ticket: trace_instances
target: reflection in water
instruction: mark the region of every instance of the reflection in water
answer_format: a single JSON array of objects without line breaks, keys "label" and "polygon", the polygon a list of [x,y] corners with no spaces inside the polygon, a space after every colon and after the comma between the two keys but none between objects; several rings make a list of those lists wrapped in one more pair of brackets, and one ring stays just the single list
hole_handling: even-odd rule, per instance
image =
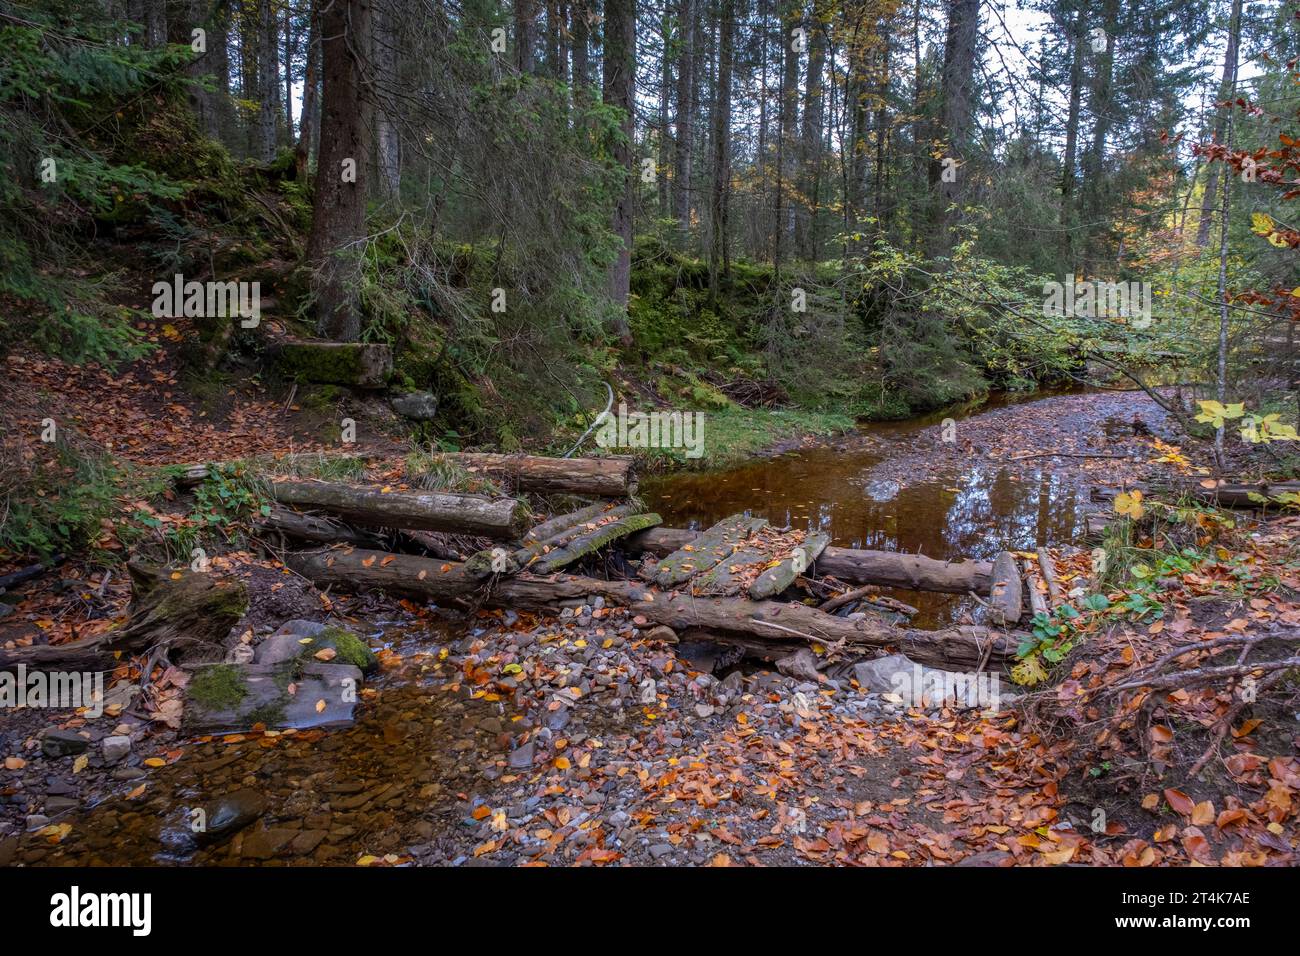
[{"label": "reflection in water", "polygon": [[[719,472],[679,474],[645,482],[642,492],[648,506],[662,514],[666,526],[700,529],[738,511],[760,516],[775,525],[826,531],[836,546],[920,553],[940,559],[991,558],[1000,550],[1024,550],[1072,539],[1080,517],[1077,506],[1086,492],[1087,477],[1054,474],[1050,458],[1033,471],[1016,475],[1000,465],[973,461],[958,464],[948,473],[911,483],[868,477],[872,468],[892,457],[891,443],[909,439],[939,419],[933,417],[909,422],[867,426],[863,431],[877,440],[868,447],[851,449],[813,448]],[[920,627],[950,623],[972,608],[973,602],[954,595],[919,595],[911,591],[900,596],[921,609]]]}]

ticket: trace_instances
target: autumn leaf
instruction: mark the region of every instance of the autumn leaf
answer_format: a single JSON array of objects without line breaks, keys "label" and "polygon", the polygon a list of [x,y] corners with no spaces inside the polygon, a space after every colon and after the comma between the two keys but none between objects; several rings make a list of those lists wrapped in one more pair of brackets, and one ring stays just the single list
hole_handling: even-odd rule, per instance
[{"label": "autumn leaf", "polygon": [[1184,793],[1176,789],[1169,788],[1164,790],[1164,795],[1170,806],[1177,812],[1183,815],[1189,815],[1193,812],[1195,805],[1193,801]]},{"label": "autumn leaf", "polygon": [[1135,520],[1140,519],[1145,512],[1142,502],[1143,496],[1141,490],[1135,490],[1128,492],[1121,493],[1114,499],[1113,508],[1116,514],[1130,517]]}]

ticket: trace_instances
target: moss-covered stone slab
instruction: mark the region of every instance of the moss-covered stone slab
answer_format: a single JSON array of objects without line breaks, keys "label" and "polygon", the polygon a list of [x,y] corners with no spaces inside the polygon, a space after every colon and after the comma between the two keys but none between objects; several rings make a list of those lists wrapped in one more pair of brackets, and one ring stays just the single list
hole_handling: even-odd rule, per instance
[{"label": "moss-covered stone slab", "polygon": [[676,587],[696,575],[709,571],[734,552],[737,546],[748,539],[751,535],[767,525],[767,520],[739,514],[723,519],[712,526],[691,542],[666,557],[657,565],[654,582],[665,588]]},{"label": "moss-covered stone slab", "polygon": [[276,729],[345,726],[351,724],[362,683],[361,670],[349,664],[310,662],[295,659],[275,664],[227,663],[198,665],[191,668],[191,678],[185,689],[182,730],[195,735],[248,731],[260,724],[267,729]]},{"label": "moss-covered stone slab", "polygon": [[292,340],[281,344],[277,358],[277,366],[283,375],[310,383],[346,385],[361,388],[381,388],[385,386],[393,370],[392,349],[386,344],[363,343],[315,342]]},{"label": "moss-covered stone slab", "polygon": [[819,532],[808,534],[802,544],[797,546],[775,566],[767,568],[753,581],[748,590],[749,597],[754,600],[764,600],[779,594],[794,583],[795,578],[809,568],[831,541],[829,535]]}]

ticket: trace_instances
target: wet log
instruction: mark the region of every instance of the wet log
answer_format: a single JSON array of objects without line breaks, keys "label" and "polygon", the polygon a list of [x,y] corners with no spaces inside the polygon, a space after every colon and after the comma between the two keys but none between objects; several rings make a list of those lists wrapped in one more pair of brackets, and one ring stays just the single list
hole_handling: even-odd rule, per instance
[{"label": "wet log", "polygon": [[515,490],[549,494],[567,494],[621,498],[632,497],[636,492],[638,485],[631,456],[567,459],[524,455],[510,455],[479,453],[446,453],[442,457],[471,471],[507,480]]},{"label": "wet log", "polygon": [[1020,620],[1024,609],[1024,587],[1014,554],[1004,551],[998,554],[993,562],[992,579],[989,595],[990,617],[991,623],[998,625],[1011,625]]},{"label": "wet log", "polygon": [[369,526],[445,532],[511,539],[519,537],[526,525],[527,512],[523,503],[513,498],[451,493],[399,491],[384,492],[375,487],[332,482],[310,481],[272,481],[271,486],[272,496],[278,501],[296,508],[321,510],[341,517],[348,521]]},{"label": "wet log", "polygon": [[85,671],[111,670],[122,662],[118,654],[135,654],[164,644],[177,658],[202,658],[220,652],[222,640],[248,609],[248,595],[244,584],[237,579],[219,577],[209,573],[146,568],[132,563],[128,567],[134,587],[126,624],[114,631],[57,645],[36,645],[0,650],[0,671],[13,671],[21,664],[32,669],[55,669]]},{"label": "wet log", "polygon": [[[610,581],[562,574],[545,577],[526,575],[502,579],[475,597],[487,605],[523,609],[545,609],[567,600],[585,600],[597,596],[681,633],[694,628],[784,647],[783,657],[793,644],[801,647],[813,643],[850,652],[890,646],[924,664],[956,670],[974,670],[985,660],[990,667],[1002,667],[1014,657],[1017,637],[981,627],[957,627],[931,631],[897,628],[870,617],[856,621],[840,618],[800,604],[752,601],[743,597],[699,597],[679,592],[663,592],[637,581]],[[320,586],[354,589],[372,588],[443,603],[471,595],[481,584],[460,566],[411,556],[356,550],[290,554],[285,561],[292,569]]]},{"label": "wet log", "polygon": [[[832,575],[844,582],[856,584],[877,584],[884,587],[963,594],[973,591],[978,594],[989,594],[992,566],[989,562],[967,560],[950,562],[904,553],[840,548],[828,546],[814,564],[813,571],[820,575]],[[624,544],[630,553],[648,553],[663,557],[671,555],[698,536],[694,532],[665,528],[657,528],[629,537]]]},{"label": "wet log", "polygon": [[533,574],[551,574],[608,544],[622,537],[660,524],[662,520],[657,513],[645,513],[626,516],[579,535],[557,550],[551,551],[542,556],[529,569]]},{"label": "wet log", "polygon": [[695,576],[710,572],[723,560],[732,554],[736,545],[768,524],[765,519],[734,515],[718,522],[699,535],[689,532],[673,532],[689,536],[684,542],[660,561],[655,572],[655,582],[665,588],[673,587]]},{"label": "wet log", "polygon": [[[1163,478],[1136,483],[1133,487],[1147,495],[1158,496],[1164,499],[1190,498],[1202,502],[1230,508],[1247,509],[1263,508],[1279,495],[1300,493],[1300,481],[1223,482],[1209,488],[1195,480],[1174,480]],[[1112,503],[1122,489],[1105,486],[1094,486],[1090,492],[1091,501],[1101,503]]]},{"label": "wet log", "polygon": [[[515,574],[538,563],[553,552],[560,552],[581,537],[617,521],[634,515],[637,509],[631,505],[615,506],[603,503],[552,520],[534,528],[524,537],[525,545],[511,553],[500,547],[481,550],[470,557],[466,564],[467,572],[479,578],[485,578],[492,574]],[[614,535],[610,540],[660,523],[656,521],[634,526]]]},{"label": "wet log", "polygon": [[782,559],[777,566],[764,570],[751,585],[748,592],[751,600],[763,600],[780,594],[793,584],[797,576],[812,566],[831,540],[828,535],[819,532],[807,535],[803,544],[794,549],[796,553]]}]

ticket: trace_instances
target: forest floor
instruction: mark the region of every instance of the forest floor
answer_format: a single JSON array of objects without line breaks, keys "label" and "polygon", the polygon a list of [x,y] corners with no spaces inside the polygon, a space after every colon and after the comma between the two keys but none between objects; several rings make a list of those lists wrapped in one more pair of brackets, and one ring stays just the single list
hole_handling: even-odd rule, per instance
[{"label": "forest floor", "polygon": [[[1171,686],[1157,694],[1111,697],[1109,691],[1174,647],[1237,635],[1290,634],[1300,623],[1296,517],[1205,533],[1194,560],[1162,566],[1156,590],[1114,591],[1107,607],[1076,622],[1079,649],[1047,690],[978,710],[910,706],[841,681],[806,680],[764,670],[703,674],[671,644],[648,640],[648,623],[596,602],[547,617],[505,611],[465,615],[378,598],[321,593],[271,559],[237,547],[214,557],[214,571],[246,580],[253,605],[235,631],[261,637],[290,618],[343,620],[381,649],[382,672],[365,688],[357,723],[349,728],[185,739],[171,726],[180,675],[157,672],[149,706],[138,711],[125,694],[143,675],[128,661],[116,671],[103,718],[49,710],[19,710],[0,727],[0,865],[85,863],[578,864],[1128,865],[1279,865],[1296,861],[1297,714],[1268,702],[1241,709],[1225,686]],[[208,408],[186,396],[160,357],[112,377],[21,355],[10,358],[3,387],[13,395],[19,379],[40,401],[14,404],[34,417],[66,418],[94,440],[140,462],[186,462],[320,447],[313,430],[256,391],[230,393]],[[122,618],[129,595],[125,577],[75,561],[20,590],[21,600],[0,623],[0,644],[64,640],[109,628]],[[1027,435],[1023,419],[995,411],[963,421],[963,434],[993,459],[1010,447],[1054,449],[1062,435]],[[197,805],[253,822],[217,846],[193,846],[186,822]],[[1114,404],[1100,396],[1067,398],[1071,427],[1101,432]],[[85,740],[82,753],[43,754],[40,735],[56,727]],[[1066,575],[1086,576],[1087,553],[1061,549],[1057,556]],[[131,740],[126,758],[106,758],[102,739],[115,733]],[[1198,779],[1186,771],[1213,744],[1212,756]]]}]

